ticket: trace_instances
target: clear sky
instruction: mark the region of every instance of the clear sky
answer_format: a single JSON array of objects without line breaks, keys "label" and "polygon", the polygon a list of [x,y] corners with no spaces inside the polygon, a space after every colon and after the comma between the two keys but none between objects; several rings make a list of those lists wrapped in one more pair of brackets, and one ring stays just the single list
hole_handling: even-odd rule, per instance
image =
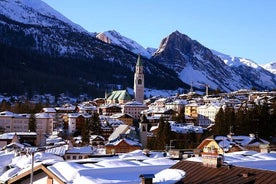
[{"label": "clear sky", "polygon": [[268,63],[272,61],[276,61],[276,0],[42,0],[52,7],[74,22],[80,25],[90,32],[101,32],[111,30],[115,30],[124,36],[134,40],[143,46],[157,48],[164,37],[177,30],[182,33],[187,35],[207,47],[229,55],[244,57],[252,60],[259,64]]}]

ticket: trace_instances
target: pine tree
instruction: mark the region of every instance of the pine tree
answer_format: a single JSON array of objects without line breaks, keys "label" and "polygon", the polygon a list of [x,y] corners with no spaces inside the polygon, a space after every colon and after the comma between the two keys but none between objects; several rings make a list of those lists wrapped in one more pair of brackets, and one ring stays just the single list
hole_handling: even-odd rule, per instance
[{"label": "pine tree", "polygon": [[224,121],[224,111],[221,107],[215,117],[215,125],[213,126],[212,131],[214,135],[218,135],[221,134]]},{"label": "pine tree", "polygon": [[101,133],[101,123],[99,118],[99,114],[98,113],[94,113],[92,116],[92,117],[89,121],[89,129],[93,135],[100,135]]},{"label": "pine tree", "polygon": [[269,138],[272,134],[272,129],[271,125],[274,124],[270,121],[271,117],[270,110],[268,105],[266,101],[265,100],[261,106],[260,105],[259,124],[258,130],[260,137],[261,137],[265,139],[269,139]]},{"label": "pine tree", "polygon": [[173,115],[172,120],[175,121],[177,122],[175,123],[185,123],[185,108],[181,108],[180,112],[176,115]]},{"label": "pine tree", "polygon": [[30,132],[36,132],[36,119],[35,114],[31,114],[30,117],[28,125],[28,128]]},{"label": "pine tree", "polygon": [[85,119],[84,123],[81,129],[82,143],[86,145],[89,143],[90,134],[89,133],[89,119]]},{"label": "pine tree", "polygon": [[270,129],[270,134],[268,134],[272,137],[276,137],[276,101],[274,101],[271,108],[270,115],[270,119],[269,123],[270,121],[269,127],[266,127]]},{"label": "pine tree", "polygon": [[165,125],[164,119],[161,117],[159,121],[158,129],[155,141],[155,149],[159,150],[163,150],[164,149],[166,144],[165,143],[164,129]]},{"label": "pine tree", "polygon": [[0,110],[1,112],[4,111],[10,111],[11,109],[11,104],[4,99],[4,101],[3,99],[0,106]]},{"label": "pine tree", "polygon": [[222,135],[226,135],[231,132],[232,133],[233,133],[233,129],[231,129],[235,127],[235,121],[236,121],[234,108],[230,107],[226,107],[228,108],[225,108],[224,117],[224,123],[223,128],[221,133]]}]

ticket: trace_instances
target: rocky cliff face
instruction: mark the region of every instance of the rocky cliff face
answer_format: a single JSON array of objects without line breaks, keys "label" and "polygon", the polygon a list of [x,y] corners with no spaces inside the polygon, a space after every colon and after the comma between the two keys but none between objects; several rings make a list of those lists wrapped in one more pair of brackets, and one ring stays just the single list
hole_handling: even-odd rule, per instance
[{"label": "rocky cliff face", "polygon": [[[216,89],[221,89],[225,91],[231,91],[243,88],[254,88],[260,89],[268,87],[264,85],[263,78],[260,78],[261,73],[256,74],[256,76],[252,75],[248,75],[249,68],[241,64],[237,69],[226,64],[221,58],[216,55],[209,49],[200,44],[200,43],[177,31],[175,31],[167,37],[163,39],[158,49],[153,56],[153,60],[155,60],[169,68],[175,70],[178,74],[180,79],[187,84],[191,83],[198,84],[208,84],[211,88]],[[276,86],[276,84],[273,77],[269,76],[271,81],[269,85],[272,88]],[[255,70],[251,66],[250,70],[250,74],[253,74]]]}]

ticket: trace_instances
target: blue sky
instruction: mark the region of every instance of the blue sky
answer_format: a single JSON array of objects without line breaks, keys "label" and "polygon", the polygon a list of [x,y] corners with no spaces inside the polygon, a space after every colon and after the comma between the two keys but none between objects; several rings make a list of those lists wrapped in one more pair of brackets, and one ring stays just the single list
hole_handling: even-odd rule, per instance
[{"label": "blue sky", "polygon": [[276,0],[136,0],[75,0],[42,0],[52,7],[74,22],[80,25],[90,32],[100,32],[110,30],[115,30],[122,35],[134,40],[143,46],[157,48],[164,37],[177,30],[182,33],[187,35],[207,47],[229,55],[244,57],[252,60],[259,64],[268,63],[272,61],[276,61]]}]

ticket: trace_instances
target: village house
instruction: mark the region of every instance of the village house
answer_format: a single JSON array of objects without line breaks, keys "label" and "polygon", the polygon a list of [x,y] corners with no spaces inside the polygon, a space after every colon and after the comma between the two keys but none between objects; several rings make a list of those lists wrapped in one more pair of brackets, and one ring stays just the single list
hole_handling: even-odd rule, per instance
[{"label": "village house", "polygon": [[227,152],[231,152],[245,150],[250,150],[260,152],[269,152],[269,144],[271,143],[261,138],[254,134],[249,134],[248,136],[244,135],[235,135],[219,136],[215,136],[215,140],[218,142],[221,147],[224,147],[224,150]]},{"label": "village house", "polygon": [[128,102],[123,105],[122,106],[122,112],[128,114],[134,118],[136,120],[140,119],[141,113],[143,110],[148,109],[148,107],[142,103],[135,101],[130,101],[132,102]]},{"label": "village house", "polygon": [[105,104],[106,102],[105,98],[96,98],[92,101],[94,102],[96,107],[100,107],[100,106]]},{"label": "village house", "polygon": [[100,115],[103,115],[110,116],[117,113],[122,113],[122,107],[120,105],[112,104],[108,104],[106,105],[100,106],[98,109]]},{"label": "village house", "polygon": [[250,136],[235,135],[221,136],[212,136],[203,140],[197,148],[201,153],[204,152],[211,152],[223,155],[225,153],[240,151],[249,150],[260,152],[269,152],[269,142],[263,139],[257,137],[253,134],[248,135]]},{"label": "village house", "polygon": [[90,114],[85,114],[75,113],[72,113],[68,114],[68,132],[69,134],[73,133],[78,130],[80,131],[86,120],[92,117]]},{"label": "village house", "polygon": [[165,98],[160,98],[156,100],[155,99],[154,106],[157,107],[162,107],[160,108],[165,107],[165,105],[167,101],[167,99]]},{"label": "village house", "polygon": [[175,100],[174,101],[165,103],[165,108],[174,110],[175,111],[179,114],[180,112],[181,114],[181,110],[185,108],[185,106],[188,102],[186,100],[182,100],[179,99]]},{"label": "village house", "polygon": [[29,122],[30,114],[18,114],[8,111],[4,111],[0,113],[0,127],[2,127],[5,133],[6,132],[24,132],[29,130],[29,125],[28,127]]},{"label": "village house", "polygon": [[140,143],[127,138],[118,138],[118,139],[108,142],[105,146],[106,150],[106,154],[126,153],[137,150],[140,150],[142,147]]},{"label": "village house", "polygon": [[36,113],[35,115],[36,121],[36,125],[37,141],[37,145],[46,145],[46,137],[47,135],[51,135],[53,132],[53,116],[47,113]]},{"label": "village house", "polygon": [[218,155],[221,154],[221,155],[224,154],[224,150],[222,146],[221,148],[220,146],[216,141],[215,139],[211,138],[207,138],[203,140],[197,147],[197,148],[200,152],[200,154],[203,153],[210,153]]},{"label": "village house", "polygon": [[141,149],[141,145],[142,146],[138,141],[138,136],[133,128],[133,127],[126,125],[121,125],[115,129],[108,139],[108,143],[105,146],[107,155],[108,154],[121,153],[125,153],[139,149]]},{"label": "village house", "polygon": [[54,128],[61,127],[62,127],[64,122],[68,123],[68,114],[71,113],[75,113],[76,111],[76,106],[75,106],[71,104],[65,104],[60,107],[55,107],[55,109],[56,113],[54,117],[55,117],[56,125],[54,125]]},{"label": "village house", "polygon": [[44,108],[40,111],[43,113],[46,113],[52,116],[53,118],[53,129],[56,129],[61,126],[61,122],[62,122],[58,115],[58,114],[55,108]]},{"label": "village house", "polygon": [[215,117],[217,113],[222,106],[221,104],[217,103],[208,103],[204,105],[202,105],[197,107],[198,117],[197,115],[198,120],[197,118],[198,125],[204,127],[202,128],[206,128],[215,123]]},{"label": "village house", "polygon": [[[42,164],[40,164],[35,166],[34,165],[33,172],[34,170],[33,181],[36,183],[42,183],[53,184],[55,183],[63,184],[67,183],[65,182],[55,174],[47,168],[48,167]],[[12,178],[7,181],[8,184],[25,183],[30,183],[31,173],[29,170],[27,170]]]},{"label": "village house", "polygon": [[93,148],[90,146],[87,146],[83,147],[69,147],[68,150],[66,150],[64,157],[65,160],[76,160],[89,158],[89,156],[93,154]]},{"label": "village house", "polygon": [[109,117],[112,119],[117,119],[123,122],[124,122],[124,124],[131,126],[133,126],[134,119],[130,114],[124,113],[116,113],[118,114],[113,114],[113,115]]},{"label": "village house", "polygon": [[90,144],[91,145],[95,147],[99,147],[97,148],[101,147],[104,147],[105,143],[106,143],[106,139],[102,136],[98,135],[91,135],[89,140],[91,141],[89,142]]},{"label": "village house", "polygon": [[107,121],[103,121],[105,122],[101,122],[101,136],[104,137],[104,138],[106,141],[111,134],[112,134],[114,129],[113,128],[110,124],[107,124]]},{"label": "village house", "polygon": [[[29,132],[29,126],[30,114],[18,114],[7,111],[5,111],[0,113],[0,126],[4,128],[4,132]],[[46,140],[45,136],[53,133],[53,118],[50,114],[46,113],[36,113],[35,116],[36,126],[36,130],[37,136],[36,145],[44,145],[46,144]]]},{"label": "village house", "polygon": [[198,116],[198,105],[199,107],[198,103],[194,102],[192,103],[188,103],[190,104],[185,105],[185,115],[190,117],[191,119],[192,117],[192,122],[195,124],[199,123],[197,122]]},{"label": "village house", "polygon": [[161,118],[161,117],[165,120],[171,120],[172,117],[176,115],[177,112],[171,109],[164,108],[163,106],[163,108],[151,106],[150,105],[149,109],[144,110],[140,113],[146,116],[148,120],[152,123],[157,123],[155,122]]},{"label": "village house", "polygon": [[77,105],[76,111],[79,113],[85,114],[89,114],[93,115],[91,114],[97,113],[97,108],[95,103],[91,101],[87,101],[89,102],[84,102]]},{"label": "village house", "polygon": [[35,132],[9,132],[0,135],[0,148],[2,148],[7,145],[8,145],[13,142],[17,142],[21,144],[30,145],[36,145],[37,137],[37,133]]}]

